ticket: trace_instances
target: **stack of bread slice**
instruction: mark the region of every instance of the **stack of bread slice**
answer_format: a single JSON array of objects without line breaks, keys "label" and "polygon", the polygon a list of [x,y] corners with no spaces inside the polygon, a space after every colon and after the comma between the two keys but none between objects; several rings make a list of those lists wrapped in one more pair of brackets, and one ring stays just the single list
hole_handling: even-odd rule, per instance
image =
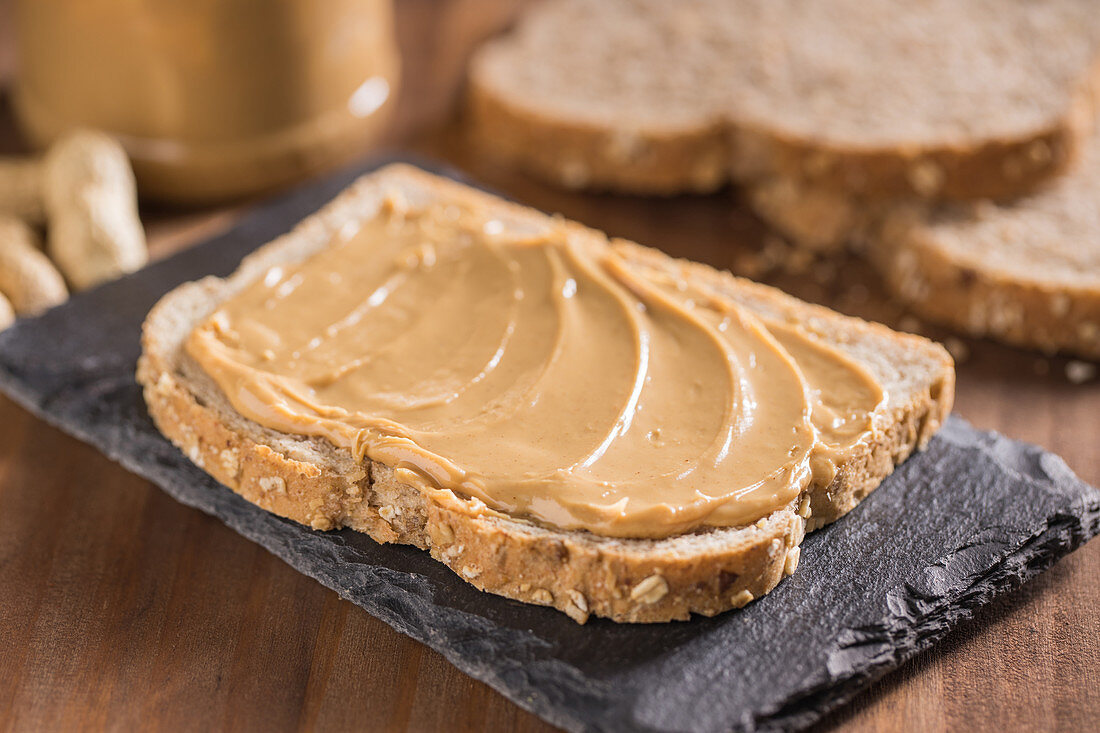
[{"label": "stack of bread slice", "polygon": [[889,0],[750,0],[733,4],[715,0],[547,0],[528,13],[513,32],[486,45],[473,60],[470,79],[471,128],[488,153],[564,186],[656,194],[712,190],[730,182],[740,185],[758,214],[795,244],[821,251],[863,243],[900,299],[927,318],[1020,345],[1100,357],[1100,220],[1095,189],[1100,155],[1092,154],[1100,61],[1100,14],[1092,0],[931,0],[900,5]]},{"label": "stack of bread slice", "polygon": [[975,334],[993,336],[1006,342],[1051,352],[1061,350],[1100,360],[1100,134],[1094,134],[1082,159],[1066,174],[1030,195],[1000,203],[987,201],[940,204],[930,208],[896,207],[877,228],[870,252],[897,296],[927,318]]}]

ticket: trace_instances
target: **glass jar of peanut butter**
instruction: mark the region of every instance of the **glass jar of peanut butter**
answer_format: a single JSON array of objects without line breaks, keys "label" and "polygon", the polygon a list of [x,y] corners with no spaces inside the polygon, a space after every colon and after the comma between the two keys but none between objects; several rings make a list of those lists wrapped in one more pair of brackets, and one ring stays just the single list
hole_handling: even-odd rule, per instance
[{"label": "glass jar of peanut butter", "polygon": [[100,128],[117,136],[131,155],[142,196],[187,204],[227,198],[278,187],[344,160],[378,139],[395,96],[399,70],[390,0],[16,0],[15,17],[19,52],[14,101],[21,126],[34,144],[45,146],[68,129],[79,126]]}]

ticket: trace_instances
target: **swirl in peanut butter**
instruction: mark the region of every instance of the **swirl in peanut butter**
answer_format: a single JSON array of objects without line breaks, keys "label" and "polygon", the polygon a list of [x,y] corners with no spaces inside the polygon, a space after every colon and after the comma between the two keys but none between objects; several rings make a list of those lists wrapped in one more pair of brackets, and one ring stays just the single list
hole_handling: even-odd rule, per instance
[{"label": "swirl in peanut butter", "polygon": [[[636,265],[604,240],[576,227],[554,226],[522,238],[473,209],[456,205],[413,208],[389,199],[374,216],[301,263],[271,269],[224,302],[188,339],[187,351],[214,380],[242,415],[270,429],[320,438],[397,470],[402,478],[470,512],[496,512],[556,527],[619,537],[664,537],[706,526],[740,526],[793,502],[811,480],[828,481],[829,457],[863,439],[884,395],[871,376],[848,358],[788,326],[768,325],[716,291],[693,286],[670,270]],[[843,382],[833,401],[823,399],[822,379]]]}]

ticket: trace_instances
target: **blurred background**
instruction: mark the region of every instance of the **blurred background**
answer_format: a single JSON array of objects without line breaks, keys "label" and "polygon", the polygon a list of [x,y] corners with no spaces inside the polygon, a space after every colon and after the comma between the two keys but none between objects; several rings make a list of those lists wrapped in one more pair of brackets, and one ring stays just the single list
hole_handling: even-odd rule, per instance
[{"label": "blurred background", "polygon": [[[269,51],[262,69],[241,67],[221,78],[227,136],[273,143],[223,170],[197,168],[172,172],[171,146],[188,142],[178,126],[195,107],[162,99],[153,118],[139,80],[116,78],[97,49],[79,47],[82,28],[99,27],[95,39],[126,53],[126,3],[101,0],[0,0],[0,155],[24,155],[56,136],[52,121],[17,124],[13,85],[17,72],[15,5],[25,5],[37,38],[30,49],[38,67],[19,77],[64,96],[74,116],[90,109],[88,122],[110,127],[112,115],[127,107],[165,137],[157,144],[130,144],[143,194],[140,211],[152,257],[160,258],[227,228],[246,208],[275,190],[381,154],[413,154],[525,203],[668,252],[774,284],[802,298],[943,341],[958,361],[957,413],[977,425],[1054,450],[1087,482],[1100,485],[1100,386],[1066,378],[1071,361],[957,335],[923,323],[889,300],[868,264],[854,257],[800,258],[751,214],[735,192],[654,199],[567,191],[489,162],[466,143],[461,98],[466,62],[478,44],[507,27],[526,4],[520,0],[374,0],[298,6],[302,17],[269,15],[279,3],[162,2],[179,54],[189,57],[204,49],[219,69],[218,53],[240,48],[257,28],[324,27],[339,37],[357,17],[378,40],[370,49],[308,46],[284,37],[286,53]],[[377,721],[386,729],[549,729],[546,725],[451,668],[441,657],[397,634],[207,518],[197,516],[87,448],[35,420],[5,398],[0,398],[0,468],[9,478],[0,490],[0,515],[8,516],[0,540],[31,558],[26,567],[0,563],[0,585],[9,597],[0,630],[25,643],[0,649],[0,716],[9,703],[51,728],[91,720],[126,724],[141,719],[123,710],[155,712],[168,728],[206,728],[230,719],[250,728],[323,725],[335,729]],[[820,726],[873,730],[1020,729],[1041,718],[1040,728],[1074,729],[1100,712],[1095,661],[1100,658],[1100,543],[1093,542],[1020,590],[985,609],[935,649],[912,660]],[[173,618],[176,652],[163,652],[160,627],[135,624],[127,653],[163,668],[162,689],[148,690],[112,653],[110,634],[151,613]],[[263,98],[242,106],[230,85],[235,74],[267,74],[276,68],[283,74]],[[134,567],[126,589],[108,585],[116,559],[149,555],[164,565]],[[307,685],[314,643],[331,656],[327,690]],[[160,531],[155,548],[140,528],[120,527],[103,518],[113,511],[132,518],[136,502],[143,514],[133,519]],[[59,554],[63,541],[39,531],[34,517],[57,515],[74,538]],[[321,121],[328,101],[357,95],[352,114]],[[261,27],[217,15],[229,5],[264,19]],[[163,595],[160,567],[176,568],[174,599]],[[71,36],[64,52],[43,40],[51,29]],[[234,578],[259,578],[254,597],[233,586]],[[341,60],[371,71],[336,79]],[[66,65],[67,55],[99,59],[104,66]],[[103,489],[96,495],[71,489],[76,478]],[[279,135],[314,124],[327,134]],[[212,185],[200,194],[186,182],[197,175]],[[265,693],[274,679],[286,693],[274,699]],[[210,137],[219,120],[195,121]],[[61,17],[40,15],[46,6],[66,9]],[[264,616],[277,603],[279,619]],[[182,571],[175,556],[189,556]],[[386,661],[355,665],[351,659]]]}]

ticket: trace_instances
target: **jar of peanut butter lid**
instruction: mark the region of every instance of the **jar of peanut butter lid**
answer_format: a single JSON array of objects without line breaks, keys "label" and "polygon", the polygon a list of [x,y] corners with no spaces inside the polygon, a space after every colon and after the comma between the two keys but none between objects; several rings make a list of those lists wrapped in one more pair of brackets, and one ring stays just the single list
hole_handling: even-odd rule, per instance
[{"label": "jar of peanut butter lid", "polygon": [[391,0],[16,0],[15,17],[19,53],[14,98],[19,122],[33,143],[44,146],[72,127],[97,127],[117,136],[131,155],[142,196],[181,203],[197,203],[239,196],[281,186],[347,159],[378,140],[396,96],[399,73]]}]

